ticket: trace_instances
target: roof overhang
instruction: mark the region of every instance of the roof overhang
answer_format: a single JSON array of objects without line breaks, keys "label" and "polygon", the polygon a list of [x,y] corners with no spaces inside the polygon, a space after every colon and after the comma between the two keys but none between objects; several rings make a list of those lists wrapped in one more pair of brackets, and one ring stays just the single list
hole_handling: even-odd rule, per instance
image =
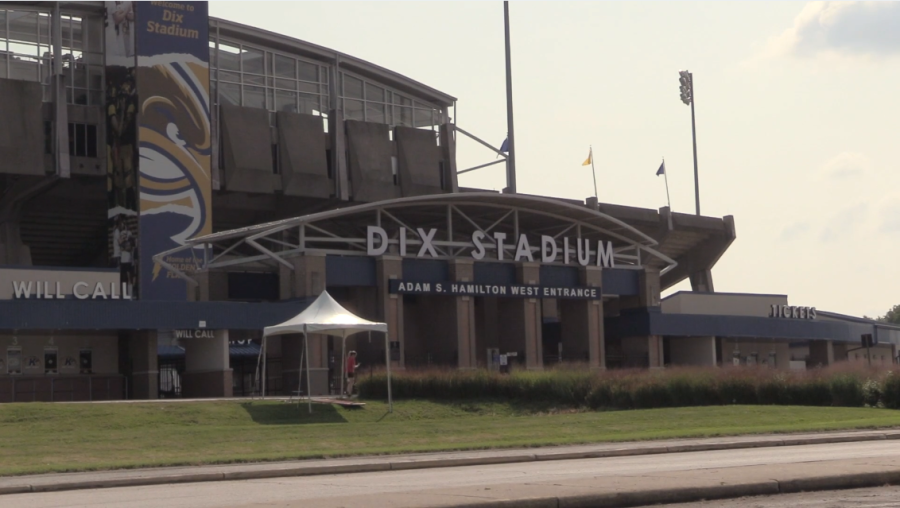
[{"label": "roof overhang", "polygon": [[[485,261],[534,260],[550,264],[601,265],[600,248],[612,256],[611,266],[618,268],[656,269],[665,274],[675,269],[679,263],[658,249],[659,243],[652,235],[610,214],[563,200],[529,195],[479,192],[409,197],[351,206],[212,234],[192,239],[182,246],[154,256],[154,261],[184,278],[190,279],[187,273],[178,270],[166,262],[166,257],[187,251],[194,255],[196,271],[218,269],[236,265],[283,266],[294,269],[287,259],[309,253],[371,256],[370,226],[380,228],[389,236],[386,254],[401,255],[447,259],[462,257],[482,259],[473,254],[476,236],[480,238],[486,252]],[[542,258],[542,247],[545,242],[549,253],[551,242],[560,249],[554,261]],[[564,262],[563,253],[568,244],[569,262]],[[585,254],[580,261],[577,254],[580,250]]]}]

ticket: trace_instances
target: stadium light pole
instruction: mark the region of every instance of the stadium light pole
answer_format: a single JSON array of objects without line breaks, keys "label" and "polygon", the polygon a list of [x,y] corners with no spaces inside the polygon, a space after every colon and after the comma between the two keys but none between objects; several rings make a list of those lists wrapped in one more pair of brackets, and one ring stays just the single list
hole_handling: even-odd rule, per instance
[{"label": "stadium light pole", "polygon": [[511,66],[510,32],[508,0],[504,2],[505,42],[507,109],[508,135],[507,158],[507,186],[505,190],[506,193],[516,193],[516,180],[514,128],[513,113]]},{"label": "stadium light pole", "polygon": [[686,70],[681,70],[679,73],[681,100],[685,105],[690,105],[691,109],[691,117],[693,148],[694,176],[695,190],[695,201],[696,215],[700,215],[699,182],[697,156],[696,130],[695,126],[694,97],[694,91],[692,73]]}]

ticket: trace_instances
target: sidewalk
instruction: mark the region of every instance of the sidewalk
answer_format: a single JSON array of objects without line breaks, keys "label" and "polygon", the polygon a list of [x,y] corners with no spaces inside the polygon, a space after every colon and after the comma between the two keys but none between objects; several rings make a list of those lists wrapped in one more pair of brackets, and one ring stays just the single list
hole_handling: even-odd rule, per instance
[{"label": "sidewalk", "polygon": [[122,470],[8,477],[0,477],[0,495],[21,493],[201,482],[338,474],[542,461],[629,456],[715,450],[720,450],[900,439],[900,430],[886,430],[806,434],[769,435],[635,442],[537,448],[354,457],[350,458],[182,467]]}]

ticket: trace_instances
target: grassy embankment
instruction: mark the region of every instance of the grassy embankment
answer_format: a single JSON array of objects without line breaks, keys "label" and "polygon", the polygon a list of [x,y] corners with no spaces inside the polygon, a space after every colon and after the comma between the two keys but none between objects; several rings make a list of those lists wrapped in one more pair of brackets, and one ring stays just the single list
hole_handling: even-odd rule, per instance
[{"label": "grassy embankment", "polygon": [[666,438],[866,428],[900,426],[900,411],[870,408],[771,406],[713,406],[601,412],[539,403],[480,400],[435,402],[418,400],[400,400],[391,415],[383,402],[371,402],[363,409],[345,409],[327,405],[314,405],[314,414],[308,415],[305,407],[273,401],[183,403],[75,404],[0,404],[0,475],[173,465],[273,460],[368,454],[532,446]]}]

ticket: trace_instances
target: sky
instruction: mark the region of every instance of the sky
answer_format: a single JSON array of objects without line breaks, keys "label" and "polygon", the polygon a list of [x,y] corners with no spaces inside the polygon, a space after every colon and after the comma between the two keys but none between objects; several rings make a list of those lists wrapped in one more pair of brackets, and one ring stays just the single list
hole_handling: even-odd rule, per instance
[{"label": "sky", "polygon": [[[694,80],[701,214],[735,217],[737,239],[712,271],[716,292],[788,294],[789,303],[852,315],[880,316],[900,301],[900,265],[894,258],[900,246],[900,2],[569,2],[513,1],[509,5],[518,192],[581,199],[594,195],[590,167],[581,166],[593,146],[599,201],[655,209],[666,206],[665,180],[655,172],[665,157],[672,207],[676,212],[695,213],[690,108],[679,100],[678,70],[691,70]],[[456,120],[459,126],[499,147],[506,134],[503,2],[212,2],[210,15],[273,31],[337,50],[393,70],[458,98]],[[500,190],[506,185],[503,163],[460,176],[460,186]],[[473,141],[458,140],[458,170],[493,161],[496,156]],[[687,281],[665,292],[691,289]]]}]

